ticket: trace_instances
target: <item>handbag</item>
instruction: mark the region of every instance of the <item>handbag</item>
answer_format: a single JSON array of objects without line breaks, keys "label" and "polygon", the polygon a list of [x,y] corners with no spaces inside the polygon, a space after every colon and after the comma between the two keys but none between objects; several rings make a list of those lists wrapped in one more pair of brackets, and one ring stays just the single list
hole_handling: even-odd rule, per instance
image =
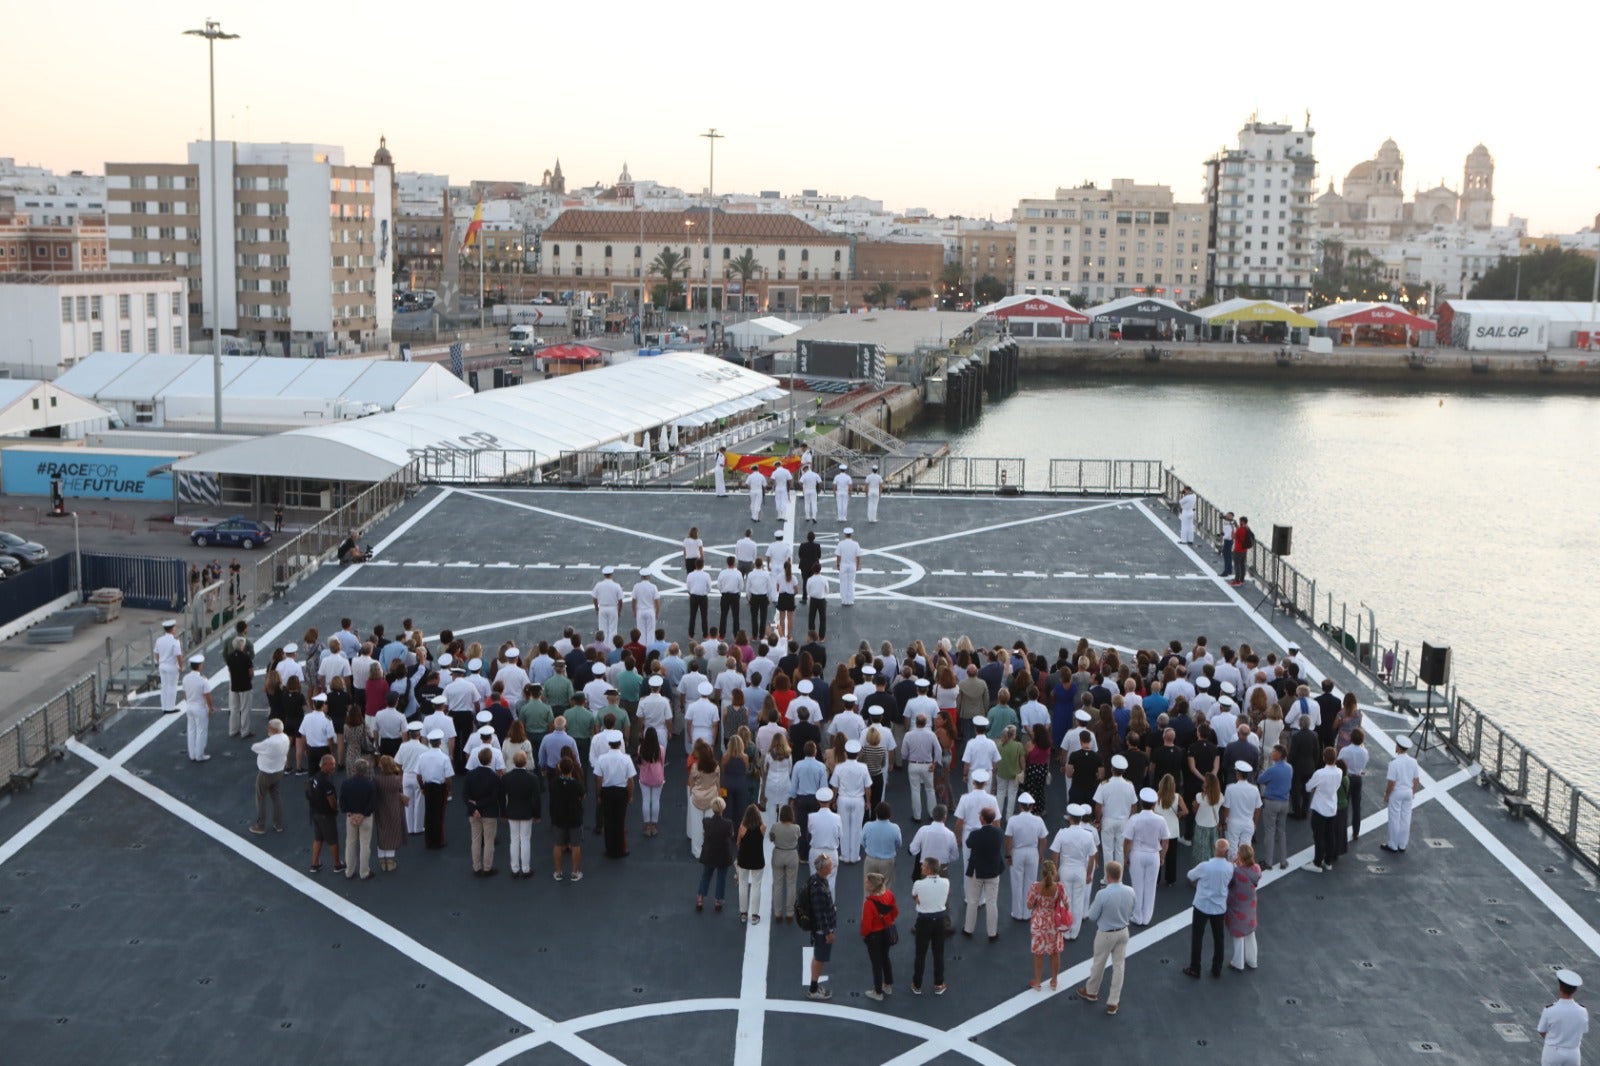
[{"label": "handbag", "polygon": [[898,929],[896,923],[892,923],[885,928],[886,936],[886,942],[891,947],[897,945],[899,941]]},{"label": "handbag", "polygon": [[1055,905],[1055,914],[1057,930],[1070,930],[1073,923],[1073,918],[1064,893],[1058,886],[1058,893]]}]

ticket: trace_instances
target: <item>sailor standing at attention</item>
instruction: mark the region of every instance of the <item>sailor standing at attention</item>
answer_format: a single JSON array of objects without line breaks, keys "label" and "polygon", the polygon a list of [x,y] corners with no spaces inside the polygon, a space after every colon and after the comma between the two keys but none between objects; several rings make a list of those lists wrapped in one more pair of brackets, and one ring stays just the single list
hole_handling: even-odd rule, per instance
[{"label": "sailor standing at attention", "polygon": [[789,489],[794,476],[781,461],[774,469],[770,477],[777,519],[779,521],[785,521],[789,505]]},{"label": "sailor standing at attention", "polygon": [[1180,521],[1179,542],[1185,544],[1193,544],[1195,533],[1195,518],[1197,499],[1192,489],[1185,486],[1180,495],[1179,501]]},{"label": "sailor standing at attention", "polygon": [[859,560],[862,554],[861,546],[853,537],[853,528],[847,526],[843,531],[843,536],[836,546],[835,563],[839,576],[840,592],[839,601],[842,606],[853,606],[855,593],[855,581]]},{"label": "sailor standing at attention", "polygon": [[1396,754],[1388,766],[1385,799],[1388,811],[1387,831],[1389,840],[1381,846],[1384,851],[1403,853],[1409,845],[1410,830],[1414,795],[1420,786],[1420,769],[1418,763],[1409,753],[1410,738],[1402,736],[1395,739]]},{"label": "sailor standing at attention", "polygon": [[714,487],[716,496],[722,498],[728,495],[725,481],[726,459],[726,450],[720,447],[717,450],[714,471]]},{"label": "sailor standing at attention", "polygon": [[865,480],[867,507],[867,515],[869,523],[877,523],[878,507],[884,484],[884,480],[879,471],[879,466],[875,462]]},{"label": "sailor standing at attention", "polygon": [[161,706],[163,713],[173,713],[180,709],[177,702],[177,694],[181,670],[182,654],[181,644],[175,634],[176,620],[167,620],[162,623],[163,633],[154,643],[153,651],[157,662],[160,681]]},{"label": "sailor standing at attention", "polygon": [[182,684],[188,731],[188,754],[191,761],[201,762],[209,760],[210,756],[206,753],[209,719],[214,709],[209,690],[211,685],[202,671],[205,660],[204,655],[197,653],[190,657],[191,671],[184,676]]},{"label": "sailor standing at attention", "polygon": [[836,506],[836,521],[845,522],[848,518],[848,504],[853,482],[847,467],[841,465],[833,481]]},{"label": "sailor standing at attention", "polygon": [[1576,1003],[1573,995],[1582,984],[1580,976],[1572,969],[1560,969],[1555,974],[1558,984],[1558,999],[1543,1009],[1536,1029],[1544,1041],[1540,1066],[1579,1066],[1581,1059],[1581,1042],[1588,1029],[1589,1017],[1587,1009]]},{"label": "sailor standing at attention", "polygon": [[[647,641],[656,631],[660,607],[660,592],[647,574],[642,574],[632,590],[632,599],[635,624]],[[516,691],[520,693],[519,686]]]},{"label": "sailor standing at attention", "polygon": [[818,493],[821,482],[821,476],[807,462],[802,468],[802,472],[799,479],[804,503],[804,520],[813,524],[817,523],[818,501]]},{"label": "sailor standing at attention", "polygon": [[753,469],[745,480],[749,491],[751,518],[752,522],[759,522],[767,483],[767,478],[757,469]]},{"label": "sailor standing at attention", "polygon": [[603,641],[609,644],[618,631],[620,610],[625,595],[621,587],[613,578],[614,567],[608,565],[602,569],[602,579],[592,590],[592,600],[597,614],[597,628],[603,633]]}]

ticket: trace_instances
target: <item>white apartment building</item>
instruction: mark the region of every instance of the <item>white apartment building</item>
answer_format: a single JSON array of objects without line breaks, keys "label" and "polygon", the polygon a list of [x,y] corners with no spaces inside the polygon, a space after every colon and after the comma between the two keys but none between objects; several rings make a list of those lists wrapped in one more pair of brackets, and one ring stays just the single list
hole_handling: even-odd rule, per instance
[{"label": "white apartment building", "polygon": [[1303,306],[1309,299],[1316,259],[1314,246],[1316,162],[1309,118],[1306,127],[1298,130],[1288,123],[1266,123],[1253,118],[1239,131],[1237,148],[1225,149],[1206,162],[1206,184],[1211,232],[1206,289],[1217,299],[1229,298],[1244,285],[1268,298]]},{"label": "white apartment building", "polygon": [[6,327],[0,338],[0,368],[13,377],[53,379],[94,352],[166,353],[187,351],[188,321],[185,285],[169,272],[112,270],[71,272],[0,274],[0,320]]},{"label": "white apartment building", "polygon": [[209,141],[190,143],[187,163],[107,163],[108,236],[112,266],[164,265],[176,270],[188,288],[189,337],[209,350],[212,253],[211,210],[213,197],[220,194],[219,215],[229,221],[217,254],[220,327],[225,351],[314,355],[387,348],[392,317],[393,233],[393,163],[387,148],[381,144],[371,166],[346,166],[342,147],[308,144],[217,143],[216,190],[212,189]]},{"label": "white apartment building", "polygon": [[1074,188],[1058,188],[1052,199],[1021,199],[1016,210],[1016,241],[1014,287],[1015,293],[1066,297],[1075,293],[1094,304],[1132,295],[1156,295],[1182,303],[1197,299],[1202,287],[1207,210],[1205,204],[1176,202],[1170,186],[1137,184],[1130,179],[1117,178],[1105,189],[1090,183]]}]

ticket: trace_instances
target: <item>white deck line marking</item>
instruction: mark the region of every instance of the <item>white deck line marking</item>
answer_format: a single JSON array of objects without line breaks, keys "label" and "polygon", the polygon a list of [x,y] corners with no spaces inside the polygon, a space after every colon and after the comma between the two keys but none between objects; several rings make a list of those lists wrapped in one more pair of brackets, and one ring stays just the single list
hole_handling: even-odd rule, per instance
[{"label": "white deck line marking", "polygon": [[[108,764],[99,768],[0,845],[0,865],[7,861],[103,782],[109,774],[108,767],[119,767],[155,740],[169,727],[186,716],[180,713],[159,716],[110,759]],[[268,646],[362,567],[360,563],[342,570],[302,604],[259,638],[261,646]],[[448,496],[452,490],[445,489],[374,548],[380,551],[408,530]],[[210,686],[214,688],[229,676],[225,668],[210,676]],[[96,759],[105,759],[94,752]]]},{"label": "white deck line marking", "polygon": [[393,593],[398,592],[423,594],[474,595],[519,595],[536,596],[557,595],[589,597],[592,590],[585,588],[559,589],[526,589],[447,587],[435,587],[399,585],[395,586],[344,586],[344,592]]},{"label": "white deck line marking", "polygon": [[658,535],[581,516],[564,513],[513,500],[505,499],[472,490],[457,490],[463,495],[509,507],[518,508],[563,520],[592,526],[675,546],[681,549],[681,541]]},{"label": "white deck line marking", "polygon": [[931,603],[941,604],[954,603],[1032,604],[1073,605],[1107,605],[1195,607],[1233,607],[1232,603],[1219,601],[1157,600],[1121,599],[1025,598],[999,595],[984,597],[965,597],[930,595],[921,598]]},{"label": "white deck line marking", "polygon": [[[737,1066],[761,1066],[763,1061],[765,1006],[767,998],[767,979],[771,949],[770,930],[775,921],[770,917],[773,876],[763,876],[757,900],[751,901],[751,913],[767,918],[758,925],[744,927],[745,939],[733,1062]],[[771,874],[773,847],[772,841],[764,834],[765,871]]]},{"label": "white deck line marking", "polygon": [[455,635],[465,635],[557,617],[583,611],[592,611],[592,605],[586,604],[580,606],[562,609],[463,628],[454,629]]},{"label": "white deck line marking", "polygon": [[[403,932],[228,830],[214,820],[75,740],[67,744],[73,753],[106,771],[110,776],[269,875],[406,957],[493,1009],[532,1029],[555,1028],[556,1022]],[[623,1066],[618,1060],[576,1036],[558,1032],[551,1039],[585,1062],[601,1062]]]},{"label": "white deck line marking", "polygon": [[[888,589],[876,590],[865,590],[858,588],[858,594],[864,591],[875,593],[879,596],[912,602],[937,609],[944,610],[1004,625],[1011,626],[1074,642],[1080,639],[1080,635],[1061,631],[1012,619],[997,616],[925,597],[905,594]],[[1098,644],[1132,654],[1136,654],[1136,649],[1106,641],[1093,641]]]},{"label": "white deck line marking", "polygon": [[897,551],[1004,529],[1087,513],[1124,504],[1129,501],[1119,500],[1004,522],[886,546],[875,550],[883,552]]}]

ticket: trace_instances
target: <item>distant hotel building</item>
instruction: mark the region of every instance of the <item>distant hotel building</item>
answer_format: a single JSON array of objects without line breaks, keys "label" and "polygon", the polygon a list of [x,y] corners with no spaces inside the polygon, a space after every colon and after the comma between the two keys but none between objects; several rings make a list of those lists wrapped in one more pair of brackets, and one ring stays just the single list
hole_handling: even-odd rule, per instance
[{"label": "distant hotel building", "polygon": [[[219,256],[223,348],[311,355],[386,347],[392,319],[393,228],[393,160],[382,143],[371,166],[345,166],[342,148],[321,145],[218,142],[217,165],[221,217],[227,220]],[[112,266],[169,266],[185,280],[190,336],[209,351],[209,272],[212,266],[210,144],[202,141],[189,144],[187,163],[107,163],[106,183],[110,256]]]},{"label": "distant hotel building", "polygon": [[166,353],[187,351],[188,334],[185,286],[169,272],[130,269],[65,272],[0,272],[0,322],[6,323],[6,343],[0,358],[0,367],[11,377],[52,379],[94,352]]},{"label": "distant hotel building", "polygon": [[1207,213],[1205,204],[1176,202],[1170,186],[1138,184],[1120,177],[1103,189],[1091,183],[1075,188],[1059,188],[1052,199],[1023,199],[1017,207],[1015,293],[1066,297],[1075,293],[1096,304],[1131,295],[1156,295],[1179,302],[1193,302],[1201,293]]},{"label": "distant hotel building", "polygon": [[14,196],[0,194],[0,273],[37,272],[73,272],[105,270],[108,264],[107,231],[104,216],[72,213],[60,216],[43,216],[27,209],[20,209]]},{"label": "distant hotel building", "polygon": [[1218,299],[1229,298],[1242,286],[1261,296],[1293,304],[1305,304],[1309,299],[1315,266],[1314,243],[1316,160],[1313,153],[1314,131],[1307,126],[1298,130],[1286,123],[1266,123],[1252,119],[1239,132],[1237,148],[1223,150],[1205,163],[1210,232],[1206,291]]}]

